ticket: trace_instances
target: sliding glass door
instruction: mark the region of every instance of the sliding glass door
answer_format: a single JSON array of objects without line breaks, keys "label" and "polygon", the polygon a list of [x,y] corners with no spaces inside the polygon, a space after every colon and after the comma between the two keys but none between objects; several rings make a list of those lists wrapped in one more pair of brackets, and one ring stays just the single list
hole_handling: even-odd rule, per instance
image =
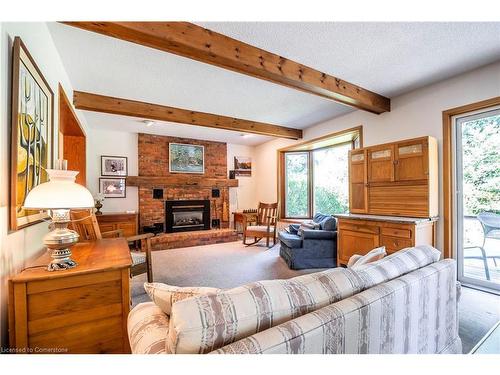
[{"label": "sliding glass door", "polygon": [[494,291],[500,291],[500,108],[476,113],[472,113],[455,119],[455,189],[456,193],[455,206],[456,219],[455,234],[457,249],[458,272],[459,280],[464,284]]}]

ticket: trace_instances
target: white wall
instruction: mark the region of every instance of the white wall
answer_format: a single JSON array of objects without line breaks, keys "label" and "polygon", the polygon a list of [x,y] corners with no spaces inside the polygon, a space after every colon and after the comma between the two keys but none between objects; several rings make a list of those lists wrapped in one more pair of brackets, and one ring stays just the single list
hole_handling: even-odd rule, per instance
[{"label": "white wall", "polygon": [[[58,84],[60,82],[71,101],[73,89],[47,27],[45,23],[1,23],[0,36],[0,161],[0,266],[1,275],[0,296],[1,309],[0,314],[1,321],[0,330],[1,346],[5,346],[7,342],[7,278],[11,275],[22,269],[26,261],[38,255],[43,249],[42,238],[47,232],[47,224],[42,223],[8,234],[8,215],[9,202],[8,198],[10,151],[10,92],[12,47],[15,36],[20,36],[54,93],[54,157],[57,158],[58,113],[57,109],[58,95]],[[84,119],[80,118],[85,131],[87,127]]]},{"label": "white wall", "polygon": [[[88,129],[87,156],[87,186],[94,196],[99,192],[99,179],[101,171],[100,155],[120,156],[124,156],[128,158],[128,174],[134,177],[138,175],[138,134],[118,131],[100,130],[93,127]],[[126,198],[109,198],[104,200],[102,211],[115,211],[113,212],[121,211],[138,210],[138,187],[126,187]]]},{"label": "white wall", "polygon": [[[378,115],[372,114],[359,110],[337,118],[316,125],[305,130],[304,140],[310,139],[363,124],[364,146],[429,135],[438,139],[439,154],[440,215],[442,216],[442,111],[451,108],[486,99],[500,95],[500,62],[493,64],[441,82],[437,83],[391,99],[391,112]],[[281,140],[274,140],[256,147],[257,161],[259,167],[257,175],[258,186],[257,191],[257,199],[264,201],[277,201],[277,155],[276,150],[293,143]],[[438,225],[438,246],[441,248],[443,242],[441,221]]]},{"label": "white wall", "polygon": [[[232,144],[227,144],[227,163],[228,171],[234,169],[234,156],[241,156],[252,158],[252,173],[251,177],[237,176],[240,185],[236,188],[230,188],[230,203],[229,208],[231,213],[237,210],[249,209],[257,207],[257,193],[256,189],[257,185],[257,178],[258,164],[256,161],[255,152],[255,147],[251,146]],[[229,216],[232,222],[232,215]]]},{"label": "white wall", "polygon": [[[100,155],[126,156],[128,159],[128,171],[129,175],[138,175],[138,134],[119,131],[100,130],[92,127],[88,129],[87,156],[87,185],[90,191],[94,194],[98,193],[99,189],[100,165]],[[230,188],[230,212],[240,209],[251,208],[256,207],[256,177],[257,165],[254,161],[252,168],[252,177],[239,177],[239,188]],[[126,198],[113,198],[104,200],[102,211],[115,211],[138,210],[138,195],[137,188],[133,187],[127,187]],[[234,156],[244,156],[251,157],[255,161],[254,151],[254,147],[234,144],[227,144],[227,166],[229,170],[234,168]]]}]

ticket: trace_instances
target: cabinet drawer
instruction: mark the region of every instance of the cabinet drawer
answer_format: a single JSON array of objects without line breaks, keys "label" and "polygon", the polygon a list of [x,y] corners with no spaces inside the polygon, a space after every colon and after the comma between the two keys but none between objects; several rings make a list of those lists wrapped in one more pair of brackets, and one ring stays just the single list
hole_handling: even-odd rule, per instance
[{"label": "cabinet drawer", "polygon": [[412,246],[412,242],[410,239],[406,239],[388,236],[381,236],[380,239],[380,246],[385,246],[387,252],[390,253],[400,250],[407,247],[411,247]]},{"label": "cabinet drawer", "polygon": [[386,227],[387,228],[382,228],[381,233],[382,235],[396,237],[407,238],[411,238],[411,231],[407,229],[394,228]]},{"label": "cabinet drawer", "polygon": [[342,223],[342,221],[339,226],[340,229],[364,233],[379,234],[380,230],[380,228],[376,226],[373,226],[362,224]]},{"label": "cabinet drawer", "polygon": [[135,222],[130,223],[124,222],[120,222],[122,223],[117,223],[117,228],[123,230],[125,238],[126,237],[134,236],[137,234]]},{"label": "cabinet drawer", "polygon": [[107,232],[112,231],[116,229],[116,226],[113,224],[104,223],[104,224],[99,223],[99,228],[101,232]]}]

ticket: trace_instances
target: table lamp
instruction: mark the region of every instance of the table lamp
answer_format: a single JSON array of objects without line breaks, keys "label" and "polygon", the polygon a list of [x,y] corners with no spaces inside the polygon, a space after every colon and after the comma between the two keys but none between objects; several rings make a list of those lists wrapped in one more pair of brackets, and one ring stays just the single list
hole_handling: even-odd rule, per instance
[{"label": "table lamp", "polygon": [[[47,211],[52,221],[54,227],[43,239],[44,243],[51,252],[52,261],[47,266],[48,271],[64,270],[75,267],[77,263],[71,259],[71,252],[70,247],[77,243],[79,238],[78,232],[68,229],[68,225],[71,220],[70,215],[70,209],[89,209],[94,207],[94,201],[92,195],[85,187],[76,183],[75,178],[79,172],[60,169],[46,169],[49,176],[49,181],[38,185],[29,192],[25,200],[23,207],[28,210],[36,210]],[[58,161],[61,166],[65,164]]]}]

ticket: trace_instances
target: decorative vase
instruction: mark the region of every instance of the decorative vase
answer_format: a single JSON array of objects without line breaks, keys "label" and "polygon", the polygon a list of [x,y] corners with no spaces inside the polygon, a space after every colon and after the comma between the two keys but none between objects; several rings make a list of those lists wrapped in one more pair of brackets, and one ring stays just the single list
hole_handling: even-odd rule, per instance
[{"label": "decorative vase", "polygon": [[101,202],[102,201],[96,200],[95,206],[96,210],[95,214],[97,215],[101,215],[103,213],[100,210],[103,206]]}]

